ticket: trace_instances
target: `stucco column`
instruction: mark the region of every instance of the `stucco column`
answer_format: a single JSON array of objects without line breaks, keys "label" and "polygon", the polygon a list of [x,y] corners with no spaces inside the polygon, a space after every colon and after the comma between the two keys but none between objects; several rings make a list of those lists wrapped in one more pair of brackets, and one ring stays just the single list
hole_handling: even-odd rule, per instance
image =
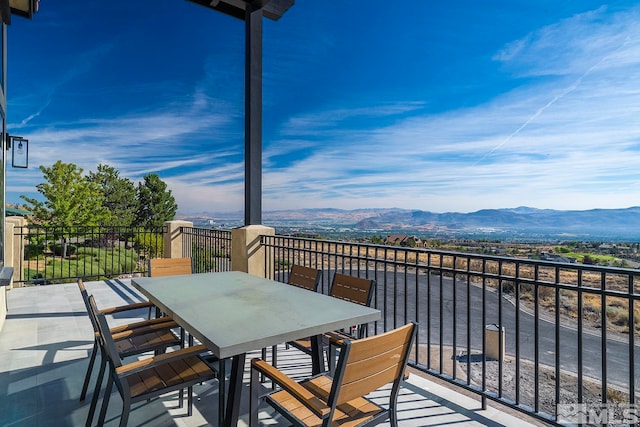
[{"label": "stucco column", "polygon": [[[26,239],[19,236],[14,236],[16,228],[26,226],[27,220],[23,217],[13,216],[11,217],[7,217],[5,223],[5,243],[4,247],[5,251],[5,263],[7,267],[14,267],[12,284],[9,287],[10,290],[13,286],[13,280],[17,280],[20,281],[24,279],[24,265],[20,262],[24,260],[24,252],[27,241]],[[26,233],[20,233],[24,235]]]},{"label": "stucco column", "polygon": [[193,222],[187,221],[173,220],[175,221],[167,221],[164,223],[163,246],[163,258],[183,258],[183,235],[181,234],[180,227],[193,227]]},{"label": "stucco column", "polygon": [[260,235],[275,235],[275,228],[259,225],[250,225],[248,226],[232,229],[232,246],[231,269],[234,271],[241,271],[261,277],[265,277],[265,268],[271,272],[273,268],[273,260],[271,256],[270,265],[265,265],[265,249],[260,244]]}]

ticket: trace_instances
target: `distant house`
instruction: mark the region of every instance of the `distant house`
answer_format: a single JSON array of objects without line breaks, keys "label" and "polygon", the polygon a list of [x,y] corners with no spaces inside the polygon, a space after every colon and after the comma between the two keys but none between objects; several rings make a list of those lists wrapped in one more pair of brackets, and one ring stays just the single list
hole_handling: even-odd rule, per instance
[{"label": "distant house", "polygon": [[540,258],[541,260],[557,262],[568,263],[575,263],[577,262],[576,258],[563,256],[556,254],[545,252],[541,252],[540,254]]},{"label": "distant house", "polygon": [[5,210],[6,216],[21,216],[25,217],[33,214],[32,213],[32,212],[15,208],[11,207],[5,207]]},{"label": "distant house", "polygon": [[409,236],[405,234],[395,234],[391,235],[388,235],[383,242],[387,245],[399,246],[418,247],[422,247],[423,243],[421,239],[415,236]]},{"label": "distant house", "polygon": [[408,238],[407,245],[413,247],[423,247],[424,245],[423,241],[419,238],[416,236],[412,236]]},{"label": "distant house", "polygon": [[407,242],[408,236],[409,235],[403,234],[394,234],[390,235],[387,235],[387,236],[383,242],[387,245],[402,246]]}]

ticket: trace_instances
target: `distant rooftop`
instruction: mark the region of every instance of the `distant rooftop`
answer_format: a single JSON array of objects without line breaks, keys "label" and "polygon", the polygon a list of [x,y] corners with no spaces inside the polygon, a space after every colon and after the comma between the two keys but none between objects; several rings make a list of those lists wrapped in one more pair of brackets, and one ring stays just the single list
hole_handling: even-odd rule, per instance
[{"label": "distant rooftop", "polygon": [[11,207],[5,207],[6,216],[25,216],[30,215],[33,213],[32,212],[15,208]]}]

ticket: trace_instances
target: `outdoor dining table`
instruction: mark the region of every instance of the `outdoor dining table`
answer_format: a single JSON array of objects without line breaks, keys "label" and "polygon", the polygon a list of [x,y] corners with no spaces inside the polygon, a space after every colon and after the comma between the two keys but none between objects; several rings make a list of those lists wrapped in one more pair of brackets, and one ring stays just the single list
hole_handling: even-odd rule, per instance
[{"label": "outdoor dining table", "polygon": [[235,271],[159,277],[132,278],[131,283],[154,304],[209,349],[220,361],[232,358],[228,394],[225,399],[224,373],[221,373],[219,422],[221,426],[236,426],[238,419],[245,361],[247,352],[307,337],[312,337],[313,354],[312,361],[313,374],[320,372],[324,367],[320,334],[349,326],[380,320],[381,314],[379,310],[353,303],[250,274]]}]

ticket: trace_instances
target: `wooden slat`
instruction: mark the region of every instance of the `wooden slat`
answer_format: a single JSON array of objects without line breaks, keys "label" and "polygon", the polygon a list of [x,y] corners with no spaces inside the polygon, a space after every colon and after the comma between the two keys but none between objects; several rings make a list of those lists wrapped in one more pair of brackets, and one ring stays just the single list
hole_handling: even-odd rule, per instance
[{"label": "wooden slat", "polygon": [[173,327],[178,327],[177,323],[169,317],[160,317],[147,320],[139,321],[127,324],[116,326],[111,328],[110,331],[113,335],[131,329],[138,329],[147,326],[157,324],[162,324],[167,323],[165,326],[170,327],[169,324],[173,325]]},{"label": "wooden slat", "polygon": [[336,273],[331,290],[331,296],[339,298],[363,305],[368,305],[373,284],[372,280]]},{"label": "wooden slat", "polygon": [[349,402],[345,405],[339,406],[336,410],[334,418],[334,424],[343,427],[356,427],[369,420],[380,413],[385,411],[385,409],[368,400],[360,398]]},{"label": "wooden slat", "polygon": [[319,415],[324,416],[330,411],[326,404],[326,400],[319,399],[314,394],[309,392],[303,385],[296,382],[273,366],[259,359],[252,359],[252,368],[274,381],[297,399],[303,401]]},{"label": "wooden slat", "polygon": [[171,329],[177,327],[177,324],[168,322],[155,322],[138,328],[132,329],[128,329],[124,331],[117,333],[112,334],[113,339],[131,338],[137,335],[142,335],[156,333],[163,333],[167,332]]},{"label": "wooden slat", "polygon": [[343,384],[369,377],[377,373],[398,365],[402,362],[403,352],[403,347],[398,347],[391,350],[369,358],[350,363],[345,370],[343,380]]},{"label": "wooden slat", "polygon": [[382,348],[390,351],[394,348],[405,346],[409,343],[412,338],[412,325],[409,324],[391,331],[364,339],[353,341],[351,346],[349,363],[356,361],[366,359],[381,353]]},{"label": "wooden slat", "polygon": [[342,384],[339,391],[338,404],[341,404],[349,401],[357,397],[364,396],[393,381],[398,377],[400,370],[398,366],[394,367],[391,367],[386,370],[377,373],[370,377],[358,379],[347,384]]},{"label": "wooden slat", "polygon": [[[332,425],[337,426],[354,427],[359,425],[369,419],[384,411],[385,409],[364,398],[358,398],[337,407],[334,413]],[[279,391],[269,396],[268,399],[276,403],[298,419],[305,425],[311,427],[321,426],[322,422],[321,418],[317,417],[307,408],[303,406],[300,402],[284,391]],[[329,391],[325,390],[326,394]]]},{"label": "wooden slat", "polygon": [[192,262],[191,258],[154,258],[149,260],[149,277],[157,277],[186,274],[193,274]]},{"label": "wooden slat", "polygon": [[289,276],[288,283],[289,284],[306,289],[313,291],[316,291],[319,283],[319,277],[322,271],[305,266],[297,265],[297,264],[292,266]]},{"label": "wooden slat", "polygon": [[184,359],[180,359],[169,363],[157,365],[142,371],[138,374],[132,375],[127,378],[131,393],[132,398],[138,397],[148,393],[164,389],[170,389],[183,383],[196,381],[200,378],[204,380],[212,377],[212,369],[198,357],[193,356]]}]

